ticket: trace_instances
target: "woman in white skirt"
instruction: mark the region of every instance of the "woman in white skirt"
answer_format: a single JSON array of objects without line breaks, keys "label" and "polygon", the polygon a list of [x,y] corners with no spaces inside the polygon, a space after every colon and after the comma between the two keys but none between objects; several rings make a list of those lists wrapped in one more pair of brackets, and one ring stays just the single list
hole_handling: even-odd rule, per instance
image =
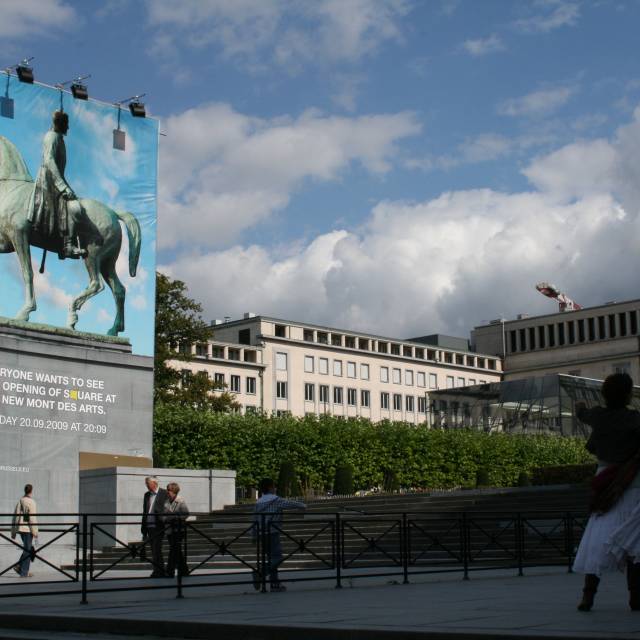
[{"label": "woman in white skirt", "polygon": [[587,449],[598,458],[598,468],[592,484],[591,514],[577,552],[573,567],[574,571],[586,574],[582,599],[578,606],[579,611],[591,611],[602,572],[624,569],[626,563],[631,610],[640,610],[640,563],[640,519],[640,412],[626,408],[631,400],[633,389],[632,379],[626,374],[613,374],[604,381],[601,391],[607,406],[587,409],[583,403],[577,406],[577,417],[592,427],[592,433],[586,444]]}]

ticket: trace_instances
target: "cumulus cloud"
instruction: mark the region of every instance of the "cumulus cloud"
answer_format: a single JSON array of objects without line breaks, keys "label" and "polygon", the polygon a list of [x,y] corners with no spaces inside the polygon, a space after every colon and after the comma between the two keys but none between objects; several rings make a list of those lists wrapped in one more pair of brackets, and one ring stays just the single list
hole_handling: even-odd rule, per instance
[{"label": "cumulus cloud", "polygon": [[478,57],[505,50],[506,48],[503,42],[495,33],[485,39],[469,39],[464,42],[462,46],[469,54],[475,57]]},{"label": "cumulus cloud", "polygon": [[566,104],[575,92],[575,88],[566,86],[538,90],[517,98],[513,98],[505,101],[498,106],[498,111],[501,115],[512,116],[541,116],[548,115]]},{"label": "cumulus cloud", "polygon": [[510,137],[495,133],[485,133],[465,139],[465,141],[457,146],[453,153],[445,154],[439,156],[435,155],[408,159],[404,164],[410,169],[417,169],[428,171],[440,169],[447,170],[464,165],[493,161],[549,144],[554,138],[550,134],[542,132],[536,135],[525,135]]},{"label": "cumulus cloud", "polygon": [[153,54],[173,58],[185,46],[190,49],[201,49],[212,45],[219,49],[225,58],[237,61],[255,71],[265,67],[265,60],[273,61],[293,72],[299,71],[302,63],[321,63],[325,61],[357,61],[377,50],[384,42],[402,40],[399,20],[411,10],[411,3],[406,0],[320,0],[310,3],[303,0],[282,0],[278,2],[265,2],[261,0],[184,0],[178,4],[171,0],[155,0],[147,2],[150,25],[156,30]]},{"label": "cumulus cloud", "polygon": [[2,12],[2,20],[0,20],[0,37],[13,40],[25,37],[30,37],[48,35],[53,31],[68,28],[70,24],[77,22],[77,17],[73,8],[63,0],[3,0],[1,8]]},{"label": "cumulus cloud", "polygon": [[580,7],[578,2],[563,0],[538,0],[532,4],[531,10],[531,15],[518,20],[513,24],[518,30],[529,33],[546,33],[561,27],[569,26],[573,26],[577,23],[580,16]]},{"label": "cumulus cloud", "polygon": [[402,337],[439,331],[465,335],[472,326],[499,316],[513,317],[520,312],[541,313],[555,310],[551,302],[535,292],[535,283],[544,280],[554,281],[584,306],[601,303],[606,300],[638,297],[636,275],[640,265],[640,108],[631,123],[620,128],[611,139],[573,143],[535,160],[524,170],[533,188],[519,193],[502,193],[487,189],[451,192],[423,202],[385,201],[374,206],[365,225],[356,230],[338,229],[286,251],[250,246],[191,256],[160,267],[187,282],[193,295],[202,301],[210,318],[249,311]]},{"label": "cumulus cloud", "polygon": [[34,278],[34,285],[36,300],[48,303],[54,307],[63,309],[67,309],[75,296],[58,286],[53,283],[49,272],[45,271],[42,275],[37,272],[39,266],[34,259],[33,264],[34,273],[38,274]]},{"label": "cumulus cloud", "polygon": [[390,169],[397,150],[396,143],[403,138],[420,133],[421,126],[414,113],[404,113],[348,117],[326,116],[312,109],[296,119],[284,118],[265,120],[246,116],[223,104],[209,104],[169,118],[165,122],[168,135],[162,149],[159,200],[160,213],[159,244],[161,248],[187,246],[210,247],[228,245],[242,231],[265,219],[288,204],[292,192],[307,179],[326,181],[339,179],[352,164],[357,163],[373,174],[383,174]]}]

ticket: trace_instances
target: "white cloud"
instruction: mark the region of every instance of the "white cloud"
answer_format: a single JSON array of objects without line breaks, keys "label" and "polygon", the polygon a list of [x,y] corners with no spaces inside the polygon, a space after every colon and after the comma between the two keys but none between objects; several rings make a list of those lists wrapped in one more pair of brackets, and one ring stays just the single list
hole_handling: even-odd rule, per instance
[{"label": "white cloud", "polygon": [[577,90],[573,87],[566,86],[561,87],[537,90],[518,98],[509,99],[505,101],[498,106],[498,112],[503,115],[512,116],[542,116],[547,115],[557,110],[568,102],[568,101]]},{"label": "white cloud", "polygon": [[68,3],[61,0],[3,0],[1,7],[2,17],[0,21],[0,38],[15,40],[21,38],[48,35],[60,29],[68,29],[72,24],[77,23],[77,17],[75,11]]},{"label": "white cloud", "polygon": [[156,30],[153,53],[174,59],[182,47],[200,49],[212,45],[220,49],[225,58],[240,62],[254,71],[266,68],[266,60],[278,62],[292,72],[298,72],[304,62],[314,64],[338,60],[354,62],[376,51],[384,42],[402,40],[399,20],[411,10],[409,0],[319,0],[310,3],[303,0],[285,0],[278,2],[265,2],[261,0],[184,0],[178,4],[171,0],[153,0],[148,2],[149,23]]},{"label": "white cloud", "polygon": [[524,171],[536,188],[522,193],[501,193],[487,189],[452,192],[424,202],[381,202],[374,207],[366,223],[357,230],[338,229],[286,251],[249,246],[181,258],[163,268],[188,282],[192,294],[202,301],[210,318],[250,311],[401,337],[439,331],[466,335],[471,326],[498,316],[514,317],[518,312],[543,313],[555,310],[551,302],[535,292],[535,283],[544,280],[554,281],[584,306],[637,297],[637,274],[640,262],[640,108],[631,123],[619,129],[611,140],[576,142],[536,160]]},{"label": "white cloud", "polygon": [[413,113],[348,117],[326,116],[312,109],[296,119],[284,118],[265,120],[245,116],[222,104],[209,104],[166,119],[165,124],[168,135],[161,149],[161,173],[159,197],[159,243],[162,248],[175,247],[184,244],[206,247],[228,245],[242,231],[264,220],[287,205],[292,192],[306,180],[328,181],[340,179],[353,163],[358,163],[371,173],[383,174],[391,168],[398,140],[421,132],[421,125]]},{"label": "white cloud", "polygon": [[426,171],[439,170],[447,170],[463,165],[474,164],[496,160],[516,154],[520,154],[533,148],[549,144],[554,139],[550,134],[541,132],[536,135],[526,135],[510,137],[495,133],[485,133],[468,138],[451,153],[438,156],[430,155],[420,158],[411,158],[404,163],[410,169],[418,169]]},{"label": "white cloud", "polygon": [[472,56],[477,57],[505,50],[506,48],[504,44],[496,34],[495,34],[483,39],[470,39],[465,41],[462,46]]},{"label": "white cloud", "polygon": [[624,209],[633,216],[640,215],[640,107],[636,107],[631,123],[619,128],[611,140],[601,139],[575,142],[533,162],[524,172],[530,181],[539,189],[559,199],[567,200],[597,193],[612,193],[621,203]]},{"label": "white cloud", "polygon": [[49,271],[42,274],[36,273],[40,265],[33,259],[34,276],[34,285],[36,300],[43,302],[47,302],[53,306],[58,308],[67,309],[74,298],[77,294],[73,295],[60,287],[52,283]]},{"label": "white cloud", "polygon": [[563,0],[539,0],[536,2],[532,3],[532,15],[518,20],[513,24],[516,28],[522,31],[532,33],[546,33],[561,27],[569,26],[573,26],[577,23],[580,16],[580,7],[578,2]]}]

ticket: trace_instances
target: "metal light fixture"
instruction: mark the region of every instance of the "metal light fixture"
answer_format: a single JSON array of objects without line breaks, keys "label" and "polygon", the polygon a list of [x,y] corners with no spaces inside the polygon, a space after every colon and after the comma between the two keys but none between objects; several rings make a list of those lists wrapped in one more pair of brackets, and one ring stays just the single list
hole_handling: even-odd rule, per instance
[{"label": "metal light fixture", "polygon": [[139,100],[147,94],[140,94],[114,103],[114,105],[117,109],[117,127],[113,131],[113,148],[117,150],[124,151],[126,146],[126,132],[120,128],[121,114],[122,104],[128,104],[132,117],[146,117],[145,105]]},{"label": "metal light fixture", "polygon": [[143,94],[140,96],[135,96],[129,104],[129,108],[132,116],[135,117],[139,117],[143,118],[146,117],[146,111],[143,103],[139,99],[145,95]]},{"label": "metal light fixture", "polygon": [[91,77],[92,75],[88,74],[83,76],[79,76],[72,80],[70,80],[54,85],[62,91],[70,84],[70,90],[74,98],[80,100],[88,100],[88,90],[86,85],[83,81]]},{"label": "metal light fixture", "polygon": [[7,77],[6,82],[5,95],[0,97],[0,117],[14,119],[14,100],[9,97],[9,88],[12,70],[15,71],[20,81],[26,83],[32,84],[34,80],[33,70],[29,63],[35,58],[32,57],[23,59],[19,64],[8,67],[4,70]]},{"label": "metal light fixture", "polygon": [[79,81],[85,78],[79,78],[71,84],[71,92],[74,98],[80,100],[88,100],[88,90],[86,85]]},{"label": "metal light fixture", "polygon": [[31,60],[33,60],[33,56],[29,58],[25,58],[22,62],[15,66],[16,72],[20,82],[31,84],[33,84],[34,80],[33,68],[30,65]]}]

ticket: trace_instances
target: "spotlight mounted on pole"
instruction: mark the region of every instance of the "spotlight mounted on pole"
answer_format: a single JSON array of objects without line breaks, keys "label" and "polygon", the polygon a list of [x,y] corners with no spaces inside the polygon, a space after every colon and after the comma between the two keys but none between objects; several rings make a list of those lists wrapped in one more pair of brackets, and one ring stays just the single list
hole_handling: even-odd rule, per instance
[{"label": "spotlight mounted on pole", "polygon": [[88,74],[83,76],[79,76],[75,79],[66,81],[55,86],[62,91],[70,84],[70,90],[74,98],[80,100],[88,100],[89,95],[87,87],[84,81],[92,76]]},{"label": "spotlight mounted on pole", "polygon": [[126,132],[120,128],[121,115],[122,105],[128,104],[132,117],[146,117],[145,105],[139,100],[147,94],[140,94],[114,103],[114,105],[117,109],[117,127],[113,131],[113,148],[124,152],[126,144]]},{"label": "spotlight mounted on pole", "polygon": [[0,116],[12,119],[14,118],[14,100],[9,97],[9,88],[12,71],[15,71],[20,81],[29,84],[33,84],[34,80],[33,70],[30,63],[35,57],[24,58],[20,63],[4,68],[7,77],[5,91],[5,95],[0,97]]},{"label": "spotlight mounted on pole", "polygon": [[14,66],[18,77],[19,81],[24,83],[33,84],[34,78],[33,69],[30,64],[34,57],[32,57],[23,59],[22,62]]}]

